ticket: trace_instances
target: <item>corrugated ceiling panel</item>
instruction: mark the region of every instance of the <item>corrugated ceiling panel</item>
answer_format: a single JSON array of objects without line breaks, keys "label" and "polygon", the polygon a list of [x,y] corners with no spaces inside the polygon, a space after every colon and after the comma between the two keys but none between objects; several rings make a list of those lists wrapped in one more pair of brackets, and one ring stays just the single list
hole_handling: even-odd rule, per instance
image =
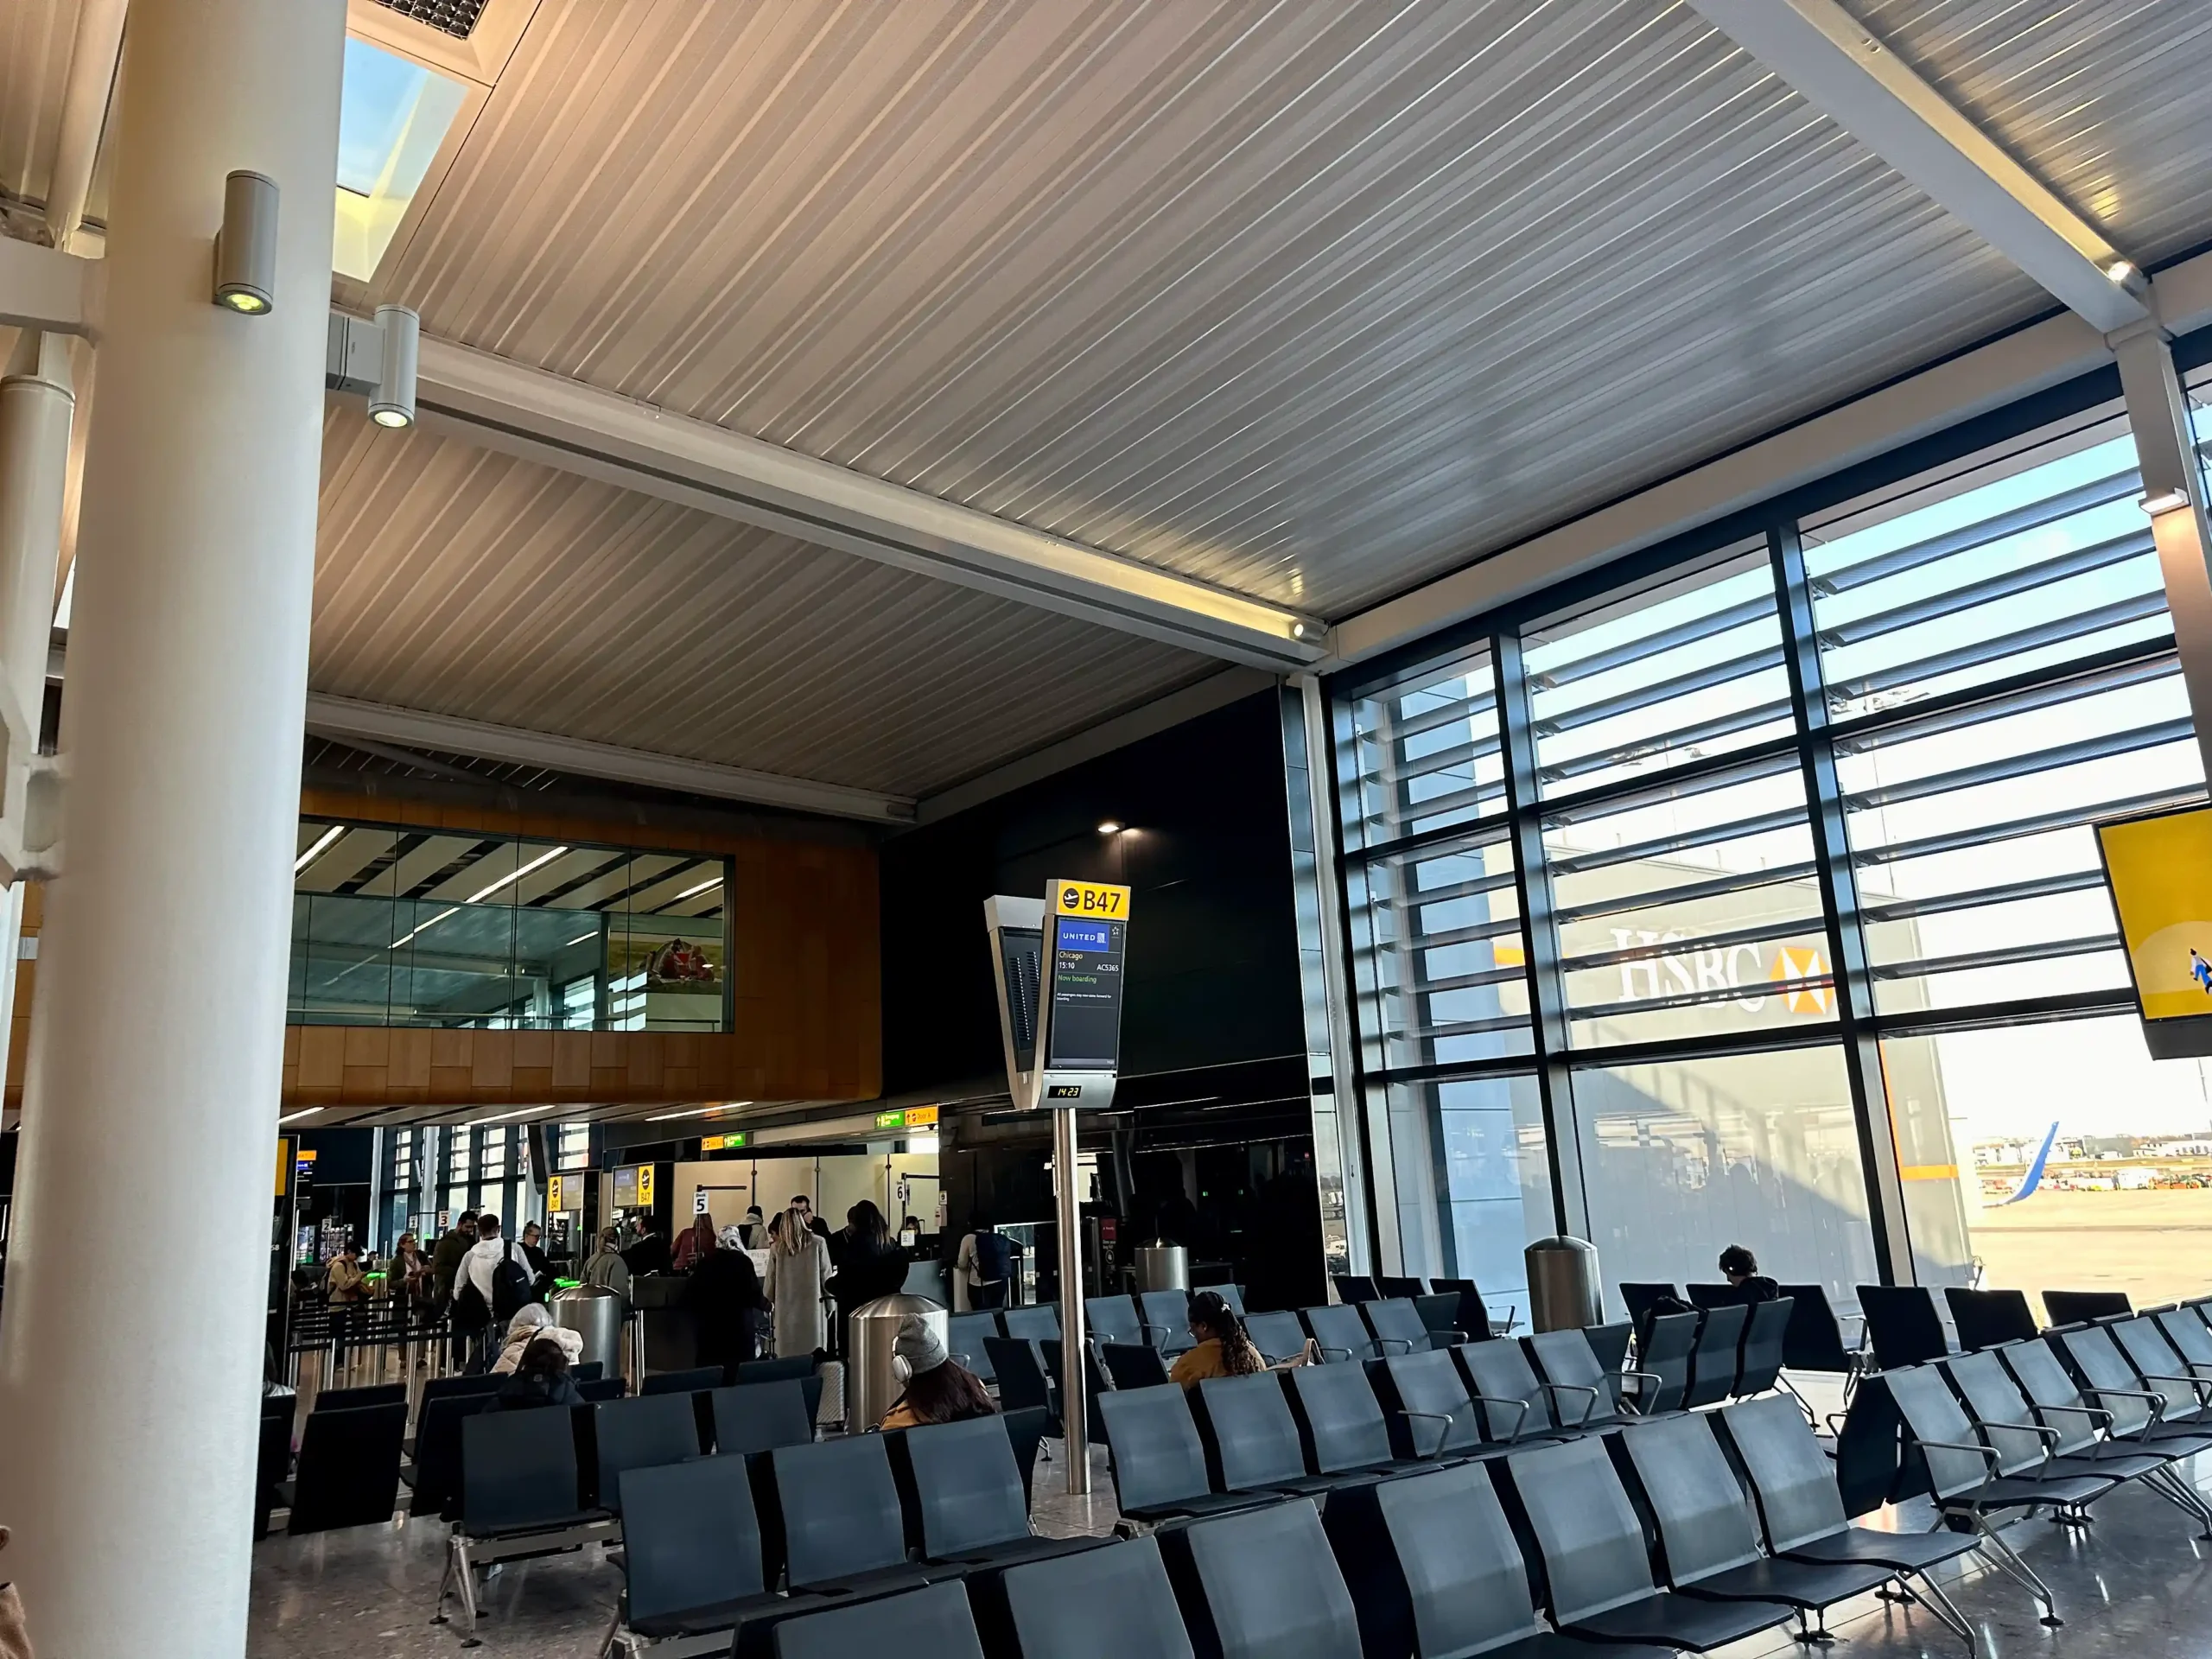
[{"label": "corrugated ceiling panel", "polygon": [[906,795],[944,786],[1216,671],[1192,654],[483,451],[424,432],[383,433],[350,409],[327,413],[311,681],[318,691]]},{"label": "corrugated ceiling panel", "polygon": [[2151,264],[2203,243],[2212,232],[2212,7],[2196,0],[1846,0],[1856,15],[1967,113],[2141,263]]},{"label": "corrugated ceiling panel", "polygon": [[79,8],[76,0],[0,0],[0,190],[17,198],[44,199],[57,139],[60,110]]},{"label": "corrugated ceiling panel", "polygon": [[1470,0],[1454,5],[1105,4],[695,5],[688,0],[546,1],[391,282],[438,333],[1246,591],[1338,614],[1768,429],[2044,308],[2041,292],[1681,6],[1643,0]]}]

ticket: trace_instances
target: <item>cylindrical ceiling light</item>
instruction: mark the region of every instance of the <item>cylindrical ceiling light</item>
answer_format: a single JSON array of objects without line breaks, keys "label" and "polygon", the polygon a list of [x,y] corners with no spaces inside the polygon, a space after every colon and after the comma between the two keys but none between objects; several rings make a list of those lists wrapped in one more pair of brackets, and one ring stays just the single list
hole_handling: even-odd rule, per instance
[{"label": "cylindrical ceiling light", "polygon": [[419,314],[396,303],[378,306],[374,317],[381,336],[381,358],[378,384],[367,405],[370,417],[378,425],[390,429],[410,428],[416,421],[417,365],[419,346]]},{"label": "cylindrical ceiling light", "polygon": [[259,173],[238,169],[226,176],[223,226],[216,238],[213,302],[246,315],[265,315],[274,308],[279,194],[276,182]]}]

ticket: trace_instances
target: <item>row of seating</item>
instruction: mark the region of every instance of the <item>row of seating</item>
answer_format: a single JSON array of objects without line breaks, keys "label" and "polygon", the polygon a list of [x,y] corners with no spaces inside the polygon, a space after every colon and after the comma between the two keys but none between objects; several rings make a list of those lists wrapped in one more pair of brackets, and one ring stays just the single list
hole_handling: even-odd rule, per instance
[{"label": "row of seating", "polygon": [[1102,1541],[1037,1540],[1029,1529],[1030,1484],[1043,1419],[1036,1411],[890,1433],[858,1435],[759,1452],[660,1458],[620,1469],[592,1501],[578,1503],[575,1452],[544,1413],[495,1414],[465,1425],[466,1500],[452,1536],[439,1617],[449,1589],[457,1589],[473,1635],[476,1571],[493,1562],[620,1539],[626,1586],[613,1637],[634,1649],[650,1643],[664,1659],[727,1649],[730,1631],[837,1598],[887,1593],[948,1576]]},{"label": "row of seating", "polygon": [[[2138,1486],[2168,1503],[2212,1540],[2212,1510],[2182,1469],[2185,1460],[2212,1447],[2212,1325],[2193,1308],[2051,1332],[2049,1334],[1872,1376],[1853,1404],[1858,1442],[1887,1426],[1874,1420],[1891,1414],[1904,1438],[1889,1496],[1929,1495],[1942,1516],[1982,1537],[1994,1562],[2037,1597],[2045,1624],[2060,1623],[2050,1588],[1994,1530],[1994,1517],[2047,1506],[2062,1522],[2084,1522],[2088,1507],[2120,1486]],[[1839,1459],[1860,1456],[1847,1418]]]},{"label": "row of seating", "polygon": [[1484,1298],[1473,1280],[1459,1277],[1436,1277],[1339,1274],[1332,1276],[1340,1300],[1355,1305],[1380,1300],[1406,1300],[1418,1301],[1428,1296],[1470,1299],[1481,1312],[1480,1317],[1501,1332],[1509,1332],[1520,1324],[1517,1305],[1510,1305],[1503,1322],[1491,1320]]},{"label": "row of seating", "polygon": [[[1096,1340],[1145,1344],[1175,1353],[1188,1346],[1188,1307],[1193,1296],[1210,1291],[1218,1294],[1241,1316],[1245,1312],[1242,1287],[1223,1283],[1188,1292],[1178,1290],[1145,1292],[1141,1298],[1123,1295],[1085,1299],[1086,1334]],[[995,1381],[988,1343],[993,1339],[1034,1343],[1058,1342],[1062,1335],[1057,1304],[1034,1304],[1014,1308],[953,1314],[948,1319],[949,1351],[986,1382]]]},{"label": "row of seating", "polygon": [[966,1574],[882,1599],[787,1616],[757,1650],[800,1659],[894,1649],[908,1659],[979,1659],[982,1653],[1268,1656],[1268,1659],[1323,1659],[1353,1652],[1431,1659],[1560,1659],[1592,1650],[1567,1637],[1606,1643],[1619,1659],[1656,1659],[1666,1651],[1701,1651],[1808,1616],[1863,1592],[1886,1588],[1923,1605],[1971,1647],[1968,1626],[1926,1573],[1977,1547],[1971,1535],[1891,1534],[1848,1523],[1819,1445],[1792,1403],[1774,1396],[1711,1414],[1683,1414],[1605,1434],[1365,1484],[1319,1508],[1300,1495],[1102,1547]]},{"label": "row of seating", "polygon": [[[462,1493],[461,1425],[484,1410],[505,1376],[442,1378],[426,1385],[411,1444],[406,1439],[408,1412],[404,1384],[323,1394],[302,1429],[296,1478],[287,1478],[294,1401],[287,1396],[265,1401],[261,1426],[260,1477],[255,1537],[265,1535],[273,1510],[288,1510],[286,1531],[292,1535],[388,1522],[399,1506],[402,1485],[411,1488],[409,1513],[452,1519]],[[748,1374],[741,1383],[691,1392],[671,1392],[647,1378],[648,1393],[624,1399],[622,1378],[598,1376],[595,1363],[578,1386],[587,1402],[569,1415],[582,1465],[602,1484],[613,1471],[664,1447],[687,1446],[683,1457],[718,1446],[749,1451],[812,1440],[819,1380]]]}]

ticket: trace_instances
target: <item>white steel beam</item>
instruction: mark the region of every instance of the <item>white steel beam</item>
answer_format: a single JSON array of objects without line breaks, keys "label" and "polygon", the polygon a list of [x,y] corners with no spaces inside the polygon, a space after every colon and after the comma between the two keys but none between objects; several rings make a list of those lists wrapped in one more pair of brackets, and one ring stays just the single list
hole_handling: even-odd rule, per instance
[{"label": "white steel beam", "polygon": [[[1965,353],[1432,581],[1333,626],[1332,667],[1366,660],[1589,570],[2114,361],[2114,350],[2100,332],[2074,315],[2059,315]],[[2212,323],[2212,255],[2202,255],[2161,270],[2156,291],[2164,325],[2177,335]]]},{"label": "white steel beam", "polygon": [[2100,331],[2113,332],[2147,317],[2145,278],[2101,232],[1999,147],[1833,0],[1691,0],[1707,19]]},{"label": "white steel beam", "polygon": [[2146,325],[2116,341],[2120,372],[2142,480],[2141,503],[2151,520],[2183,676],[2195,719],[2200,749],[2212,776],[2212,521],[2209,521],[2203,476],[2198,465],[2186,401],[2167,341],[2156,328]]},{"label": "white steel beam", "polygon": [[[1324,654],[1325,627],[1316,620],[689,417],[425,334],[421,341],[416,397],[423,425],[487,448],[890,564],[1234,662],[1283,671],[1310,664]],[[338,385],[346,365],[332,364],[329,384]]]},{"label": "white steel beam", "polygon": [[305,720],[308,732],[344,741],[353,737],[461,754],[724,799],[877,823],[903,823],[912,820],[915,804],[907,798],[342,697],[309,693]]},{"label": "white steel beam", "polygon": [[55,334],[83,335],[92,333],[89,292],[99,274],[99,264],[35,243],[0,236],[0,326]]}]

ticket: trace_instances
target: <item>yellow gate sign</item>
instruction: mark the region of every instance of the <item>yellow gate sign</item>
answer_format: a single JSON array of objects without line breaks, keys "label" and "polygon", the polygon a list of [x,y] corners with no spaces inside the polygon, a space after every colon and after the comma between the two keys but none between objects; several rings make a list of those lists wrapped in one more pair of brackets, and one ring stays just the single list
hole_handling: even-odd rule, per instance
[{"label": "yellow gate sign", "polygon": [[1053,884],[1052,895],[1055,914],[1115,920],[1126,919],[1128,914],[1130,889],[1123,886],[1061,879]]},{"label": "yellow gate sign", "polygon": [[650,1165],[638,1166],[637,1176],[638,1206],[643,1208],[651,1208],[654,1203],[654,1167]]}]

